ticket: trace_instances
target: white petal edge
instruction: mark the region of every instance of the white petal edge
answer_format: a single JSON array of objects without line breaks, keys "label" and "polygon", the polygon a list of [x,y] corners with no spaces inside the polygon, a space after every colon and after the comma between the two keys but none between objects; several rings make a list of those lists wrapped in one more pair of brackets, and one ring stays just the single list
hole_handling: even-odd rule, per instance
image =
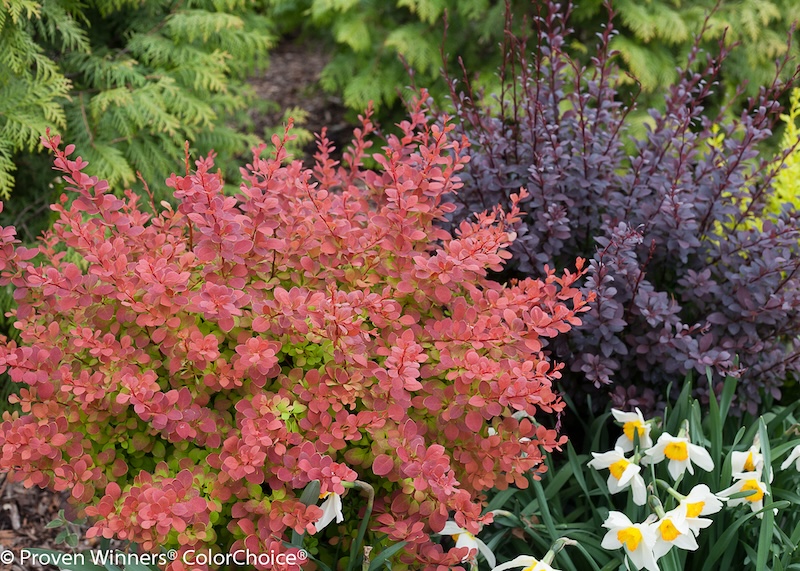
[{"label": "white petal edge", "polygon": [[539,562],[534,557],[525,555],[521,555],[510,561],[493,568],[492,571],[503,571],[519,567],[528,567],[536,564]]},{"label": "white petal edge", "polygon": [[690,444],[690,452],[692,461],[705,471],[710,472],[714,470],[714,463],[708,451],[701,446]]},{"label": "white petal edge", "polygon": [[496,558],[494,554],[488,546],[481,540],[476,538],[477,546],[479,552],[483,555],[490,567],[494,567],[496,564]]},{"label": "white petal edge", "polygon": [[454,521],[447,521],[442,530],[438,533],[441,535],[455,535],[463,533],[467,533],[467,530],[458,526]]}]

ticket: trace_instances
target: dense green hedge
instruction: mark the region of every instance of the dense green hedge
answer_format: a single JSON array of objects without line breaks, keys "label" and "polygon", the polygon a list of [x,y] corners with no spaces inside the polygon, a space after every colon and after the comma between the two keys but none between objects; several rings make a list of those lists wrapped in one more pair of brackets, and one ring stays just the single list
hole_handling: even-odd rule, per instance
[{"label": "dense green hedge", "polygon": [[[677,67],[684,65],[698,33],[707,25],[702,46],[712,53],[717,51],[716,43],[725,35],[726,44],[739,43],[739,47],[733,50],[723,73],[725,93],[729,95],[740,85],[747,81],[749,94],[756,94],[760,86],[769,84],[775,73],[775,61],[786,53],[788,36],[793,23],[800,18],[800,4],[793,0],[695,0],[691,2],[676,0],[650,0],[643,2],[632,0],[615,0],[612,7],[617,14],[614,23],[621,33],[612,40],[612,48],[618,51],[626,69],[637,79],[646,94],[659,94],[679,79]],[[578,0],[570,23],[589,46],[594,44],[594,31],[608,19],[608,12],[602,0]],[[793,56],[800,55],[796,40],[791,48]],[[654,96],[651,101],[657,101],[660,97]]]},{"label": "dense green hedge", "polygon": [[[455,66],[459,56],[469,64],[471,70],[481,72],[489,79],[493,78],[501,52],[496,45],[502,40],[505,20],[505,2],[496,0],[308,0],[297,2],[284,0],[284,4],[292,3],[294,9],[308,15],[304,25],[308,35],[328,34],[335,44],[332,60],[322,73],[321,84],[326,90],[341,93],[345,105],[359,111],[372,102],[379,109],[393,104],[410,80],[401,58],[414,70],[417,82],[428,87],[439,85],[439,93],[444,93],[445,83],[441,80],[442,52],[449,56],[450,66]],[[514,2],[514,12],[519,17],[532,9],[530,2]],[[448,27],[445,38],[445,17]]]},{"label": "dense green hedge", "polygon": [[247,107],[251,92],[243,80],[257,63],[265,64],[267,52],[274,39],[271,20],[244,0],[145,0],[140,2],[121,0],[93,0],[85,4],[76,0],[9,0],[0,4],[0,196],[7,198],[13,187],[16,164],[28,164],[29,159],[14,155],[22,151],[35,151],[46,127],[55,127],[81,146],[84,158],[92,163],[96,173],[115,184],[131,185],[140,171],[147,181],[157,180],[165,170],[175,169],[172,158],[180,155],[184,140],[190,140],[201,150],[212,148],[223,155],[245,150],[249,139],[231,125],[232,114]]},{"label": "dense green hedge", "polygon": [[[175,166],[171,161],[188,138],[201,153],[212,147],[223,157],[246,149],[255,139],[235,117],[254,103],[244,79],[258,64],[266,65],[269,46],[281,35],[301,36],[301,41],[327,44],[333,56],[321,76],[321,86],[340,95],[346,106],[361,112],[371,100],[384,117],[411,81],[402,59],[414,70],[416,83],[429,87],[434,96],[444,93],[442,52],[446,55],[450,75],[459,76],[459,57],[471,72],[480,74],[478,85],[494,87],[506,22],[506,3],[498,0],[266,0],[254,4],[238,0],[94,0],[85,4],[76,0],[9,0],[0,5],[0,197],[7,198],[14,187],[15,169],[27,169],[25,184],[40,194],[48,181],[30,179],[42,166],[19,152],[36,151],[39,137],[47,126],[55,127],[81,147],[99,175],[126,186],[135,182],[137,170],[150,182]],[[714,2],[710,0],[688,3],[664,0],[643,3],[621,0],[613,4],[621,31],[612,42],[624,64],[654,98],[677,79],[676,67],[682,63]],[[790,0],[732,2],[724,0],[708,21],[706,44],[710,47],[729,26],[728,41],[740,41],[723,74],[727,93],[747,79],[753,90],[769,81],[777,57],[784,53],[790,23],[800,17],[800,5]],[[595,31],[608,14],[601,0],[577,1],[569,24],[577,29],[570,50],[589,59]],[[540,10],[539,2],[511,1],[511,26],[517,33],[532,32],[532,16]]]}]

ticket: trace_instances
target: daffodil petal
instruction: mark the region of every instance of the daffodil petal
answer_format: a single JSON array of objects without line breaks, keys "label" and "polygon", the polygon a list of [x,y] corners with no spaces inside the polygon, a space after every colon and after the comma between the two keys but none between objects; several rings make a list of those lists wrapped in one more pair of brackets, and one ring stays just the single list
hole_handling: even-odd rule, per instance
[{"label": "daffodil petal", "polygon": [[673,480],[677,480],[684,472],[686,468],[686,461],[670,460],[667,467],[670,474]]},{"label": "daffodil petal", "polygon": [[476,542],[478,550],[484,557],[489,565],[493,568],[496,564],[496,560],[495,556],[489,547],[480,539],[476,538]]},{"label": "daffodil petal", "polygon": [[539,562],[534,557],[525,555],[521,555],[510,561],[493,568],[492,571],[504,571],[510,569],[521,567],[526,568],[537,564]]},{"label": "daffodil petal", "polygon": [[612,550],[619,549],[623,544],[619,541],[616,530],[612,529],[606,533],[601,543],[601,548],[608,550]]},{"label": "daffodil petal", "polygon": [[691,533],[682,533],[672,542],[675,546],[681,549],[693,551],[699,547],[694,537]]},{"label": "daffodil petal", "polygon": [[698,466],[704,470],[710,472],[714,470],[714,463],[708,451],[700,446],[691,444],[689,445],[690,451],[690,459]]},{"label": "daffodil petal", "polygon": [[643,567],[649,571],[660,571],[656,561],[656,559],[652,549],[646,546],[642,546],[641,548],[631,552],[626,549],[626,552],[637,567],[637,569],[641,569]]},{"label": "daffodil petal", "polygon": [[471,534],[467,532],[462,533],[458,534],[455,547],[460,548],[466,547],[470,549],[478,549],[478,540]]},{"label": "daffodil petal", "polygon": [[603,524],[603,527],[610,528],[625,527],[629,527],[633,525],[630,519],[624,514],[620,512],[616,511],[610,511],[608,516],[606,520]]},{"label": "daffodil petal", "polygon": [[321,531],[335,519],[338,524],[345,520],[342,513],[342,505],[341,498],[338,494],[332,493],[327,498],[319,507],[323,510],[323,514],[321,517],[314,525],[317,532]]},{"label": "daffodil petal", "polygon": [[637,474],[637,476],[633,478],[631,486],[633,493],[633,500],[635,504],[641,506],[645,505],[647,498],[647,492],[645,484],[643,478]]},{"label": "daffodil petal", "polygon": [[800,472],[800,444],[792,450],[790,454],[787,458],[781,465],[781,471],[786,469],[793,463],[791,462],[797,461],[796,465],[796,469]]},{"label": "daffodil petal", "polygon": [[444,526],[444,527],[439,533],[442,535],[456,535],[458,534],[467,533],[467,530],[458,526],[455,522],[451,521],[447,521]]}]

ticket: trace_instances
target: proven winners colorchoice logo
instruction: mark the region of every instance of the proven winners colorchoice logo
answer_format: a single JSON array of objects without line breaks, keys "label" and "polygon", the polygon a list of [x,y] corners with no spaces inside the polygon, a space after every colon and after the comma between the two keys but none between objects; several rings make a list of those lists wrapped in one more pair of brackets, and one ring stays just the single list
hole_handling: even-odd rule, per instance
[{"label": "proven winners colorchoice logo", "polygon": [[[88,563],[98,566],[114,565],[118,566],[141,565],[145,566],[156,565],[164,565],[178,558],[178,552],[174,549],[161,553],[128,553],[116,550],[93,550],[80,553],[64,553],[52,550],[36,549],[21,549],[19,555],[10,550],[0,551],[0,564],[37,565],[54,565],[60,568],[75,566],[84,566]],[[215,553],[209,550],[188,550],[180,555],[184,564],[191,565],[266,566],[282,566],[303,564],[308,558],[307,552],[301,549],[295,552],[279,553],[272,551],[268,553],[255,553],[248,550],[239,550],[229,553]]]}]

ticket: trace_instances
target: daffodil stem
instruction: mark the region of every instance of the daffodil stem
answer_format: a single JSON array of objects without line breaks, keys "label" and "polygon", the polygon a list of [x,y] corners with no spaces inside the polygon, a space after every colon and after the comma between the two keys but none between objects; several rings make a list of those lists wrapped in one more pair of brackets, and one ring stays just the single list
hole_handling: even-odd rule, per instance
[{"label": "daffodil stem", "polygon": [[[352,482],[343,482],[342,485],[346,488],[359,489],[362,493],[366,492],[367,496],[367,504],[366,504],[363,518],[358,530],[357,535],[351,547],[350,553],[351,561],[355,561],[357,555],[359,550],[363,544],[370,518],[372,513],[375,493],[374,488],[366,482],[359,480]],[[364,554],[366,560],[368,553],[365,549]]]},{"label": "daffodil stem", "polygon": [[352,482],[342,482],[342,486],[346,489],[357,489],[361,491],[366,492],[368,497],[368,504],[367,509],[371,512],[374,500],[375,493],[373,487],[368,483],[360,480],[356,480]]},{"label": "daffodil stem", "polygon": [[688,419],[684,419],[681,425],[681,427],[678,433],[678,438],[688,438],[689,434],[689,423]]},{"label": "daffodil stem", "polygon": [[363,551],[364,555],[362,565],[362,571],[368,571],[370,566],[370,554],[372,550],[372,546],[364,546]]},{"label": "daffodil stem", "polygon": [[555,557],[565,546],[570,545],[575,545],[578,543],[576,541],[565,537],[561,537],[553,543],[550,549],[541,560],[544,564],[551,565]]},{"label": "daffodil stem", "polygon": [[362,491],[367,493],[368,499],[367,507],[368,513],[371,513],[374,501],[375,492],[373,487],[366,482],[360,480],[356,480],[352,482],[342,482],[343,487],[347,488],[351,488],[358,489]]},{"label": "daffodil stem", "polygon": [[662,504],[658,497],[654,495],[649,495],[649,502],[650,506],[659,518],[663,519],[666,515]]},{"label": "daffodil stem", "polygon": [[657,486],[663,489],[677,500],[680,502],[686,498],[686,496],[680,493],[675,489],[667,482],[660,479],[656,479],[655,482]]}]

